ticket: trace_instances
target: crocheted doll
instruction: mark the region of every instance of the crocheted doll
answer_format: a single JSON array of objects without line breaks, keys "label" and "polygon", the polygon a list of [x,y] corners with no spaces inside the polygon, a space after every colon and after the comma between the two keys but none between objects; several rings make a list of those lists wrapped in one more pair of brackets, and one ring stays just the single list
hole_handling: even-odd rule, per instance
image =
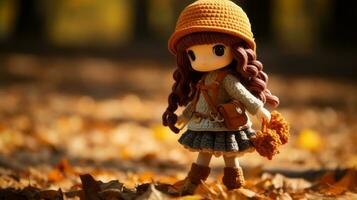
[{"label": "crocheted doll", "polygon": [[[185,148],[198,153],[197,161],[193,163],[183,186],[182,194],[192,194],[198,185],[207,178],[210,172],[209,164],[212,155],[223,156],[225,163],[223,183],[229,190],[239,188],[244,184],[243,173],[237,157],[255,150],[254,146],[250,139],[255,136],[255,132],[251,127],[252,123],[248,119],[238,127],[233,129],[227,127],[223,121],[228,120],[215,111],[215,106],[229,102],[234,99],[239,101],[242,107],[236,107],[237,112],[243,116],[246,111],[256,116],[260,120],[270,121],[271,113],[263,107],[266,103],[276,107],[280,100],[267,89],[268,75],[262,71],[264,66],[256,58],[256,46],[248,17],[238,5],[228,0],[198,0],[185,8],[180,15],[174,32],[168,42],[169,51],[177,57],[177,68],[173,75],[175,81],[168,99],[169,105],[163,115],[163,124],[176,133],[180,130],[176,125],[187,124],[187,131],[180,137],[179,141]],[[186,106],[182,115],[178,116],[174,113],[179,106]],[[264,140],[259,140],[262,147]]]}]

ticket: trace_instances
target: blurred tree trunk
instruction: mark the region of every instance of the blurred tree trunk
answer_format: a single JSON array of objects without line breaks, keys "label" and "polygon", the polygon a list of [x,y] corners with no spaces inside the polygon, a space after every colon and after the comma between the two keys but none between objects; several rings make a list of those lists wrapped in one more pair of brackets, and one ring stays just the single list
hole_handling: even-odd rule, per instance
[{"label": "blurred tree trunk", "polygon": [[270,41],[271,37],[272,27],[272,1],[268,0],[264,0],[266,1],[259,1],[258,5],[257,2],[253,1],[242,1],[240,5],[242,6],[245,11],[246,11],[251,23],[253,32],[257,40],[268,41]]},{"label": "blurred tree trunk", "polygon": [[39,5],[39,1],[35,0],[18,0],[18,14],[15,21],[15,25],[13,34],[13,38],[17,40],[34,40],[38,41],[43,39],[45,27],[45,24],[43,18],[38,11]]},{"label": "blurred tree trunk", "polygon": [[149,0],[135,0],[135,4],[134,9],[135,7],[134,16],[135,19],[134,24],[135,22],[134,29],[135,36],[134,38],[141,40],[147,40],[150,33],[149,28],[148,17],[149,19],[149,9],[148,11],[149,5]]},{"label": "blurred tree trunk", "polygon": [[352,43],[357,45],[357,36],[356,38],[357,32],[355,26],[357,19],[357,11],[356,13],[357,5],[357,1],[348,1],[334,0],[331,7],[333,8],[332,16],[330,22],[326,25],[325,30],[327,33],[328,38],[326,38],[326,42],[332,43],[335,45],[351,46]]},{"label": "blurred tree trunk", "polygon": [[317,8],[324,6],[323,2],[316,0],[274,0],[273,9],[273,21],[275,38],[279,46],[291,52],[302,53],[306,53],[309,51],[315,51],[312,49],[316,48],[318,43],[320,30],[319,23],[322,18],[317,11]]}]

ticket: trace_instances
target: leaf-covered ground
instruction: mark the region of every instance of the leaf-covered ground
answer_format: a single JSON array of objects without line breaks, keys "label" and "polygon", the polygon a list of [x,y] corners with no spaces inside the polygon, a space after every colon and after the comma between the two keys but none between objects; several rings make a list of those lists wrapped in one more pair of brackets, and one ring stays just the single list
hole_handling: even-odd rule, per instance
[{"label": "leaf-covered ground", "polygon": [[[0,199],[155,199],[178,198],[178,193],[190,165],[195,159],[196,154],[187,151],[177,143],[178,136],[161,126],[161,115],[166,106],[166,97],[170,90],[172,68],[159,62],[123,62],[94,58],[72,58],[42,57],[26,55],[0,56]],[[221,182],[223,163],[221,158],[214,159],[211,164],[213,172],[207,182],[197,190],[195,196],[180,198],[187,199],[357,199],[357,134],[357,118],[355,114],[357,110],[357,101],[356,82],[329,78],[303,77],[284,77],[280,75],[272,75],[269,83],[271,90],[280,97],[282,103],[279,109],[291,124],[291,137],[289,143],[281,148],[281,153],[270,161],[253,152],[240,159],[248,182],[243,189],[227,192]]]}]

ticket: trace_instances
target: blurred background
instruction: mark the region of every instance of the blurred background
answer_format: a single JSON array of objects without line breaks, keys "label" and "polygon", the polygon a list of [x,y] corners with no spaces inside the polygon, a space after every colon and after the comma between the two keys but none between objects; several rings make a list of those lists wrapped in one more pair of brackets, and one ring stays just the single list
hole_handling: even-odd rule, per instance
[{"label": "blurred background", "polygon": [[[178,15],[185,5],[189,4],[191,0],[137,0],[129,1],[125,0],[93,1],[80,0],[76,1],[58,0],[51,2],[40,0],[0,0],[0,30],[1,52],[9,53],[14,52],[31,53],[51,55],[93,55],[97,56],[131,60],[135,58],[154,60],[172,60],[166,49],[166,42],[173,29]],[[242,0],[236,2],[244,8],[250,18],[258,45],[258,52],[264,61],[268,62],[269,70],[297,75],[298,74],[310,74],[354,77],[353,58],[355,54],[356,38],[356,31],[353,25],[356,19],[356,5],[354,1],[343,2],[336,0],[293,0],[288,2],[281,0],[272,0],[260,2]],[[289,66],[285,64],[290,61]]]},{"label": "blurred background", "polygon": [[[0,0],[0,167],[7,169],[23,169],[29,167],[47,173],[43,180],[50,180],[64,188],[69,187],[68,179],[61,179],[52,166],[64,160],[76,166],[78,171],[88,170],[102,177],[118,177],[134,184],[139,180],[129,172],[143,173],[141,181],[159,177],[163,173],[167,176],[181,178],[185,176],[186,169],[195,158],[195,154],[185,151],[176,141],[178,136],[161,126],[161,115],[167,105],[166,100],[172,84],[172,73],[175,68],[175,59],[167,50],[167,41],[174,28],[178,14],[193,0],[53,0]],[[355,144],[357,127],[357,103],[356,78],[357,30],[355,26],[357,19],[357,1],[321,0],[267,0],[263,1],[242,0],[236,1],[249,15],[256,38],[258,55],[270,77],[269,88],[281,99],[281,105],[278,109],[291,123],[291,141],[272,162],[253,154],[243,157],[242,164],[247,170],[259,167],[265,170],[278,170],[287,169],[301,171],[313,169],[320,170],[357,166],[357,148]],[[213,162],[219,168],[224,166],[219,159]]]}]

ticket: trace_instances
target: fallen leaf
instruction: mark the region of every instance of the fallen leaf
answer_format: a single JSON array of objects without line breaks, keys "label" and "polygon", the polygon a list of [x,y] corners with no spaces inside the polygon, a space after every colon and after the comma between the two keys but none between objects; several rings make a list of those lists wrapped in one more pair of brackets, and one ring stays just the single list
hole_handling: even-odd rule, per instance
[{"label": "fallen leaf", "polygon": [[285,178],[284,176],[280,174],[276,174],[272,179],[271,181],[274,188],[274,189],[278,189],[283,188],[284,184],[284,178]]},{"label": "fallen leaf", "polygon": [[309,129],[303,129],[299,134],[297,142],[300,148],[312,151],[317,151],[321,149],[323,144],[322,139],[319,133],[313,130]]},{"label": "fallen leaf", "polygon": [[102,191],[98,193],[98,196],[101,198],[99,199],[111,200],[122,199],[121,196],[121,191],[116,189],[108,189],[103,191]]},{"label": "fallen leaf", "polygon": [[277,198],[277,200],[293,200],[291,196],[287,193],[281,193],[283,194],[279,194]]},{"label": "fallen leaf", "polygon": [[349,169],[343,177],[339,180],[334,183],[327,184],[320,190],[324,193],[329,195],[334,196],[340,195],[348,191],[348,190],[352,190],[356,189],[357,183],[357,177],[356,170],[354,169]]},{"label": "fallen leaf", "polygon": [[101,190],[115,189],[121,191],[123,190],[124,186],[124,184],[119,182],[118,180],[112,180],[110,181],[105,183],[101,181],[97,181],[99,185]]},{"label": "fallen leaf", "polygon": [[167,199],[166,195],[165,195],[156,189],[154,185],[152,184],[150,184],[147,190],[147,191],[137,198],[139,200],[160,200]]},{"label": "fallen leaf", "polygon": [[175,141],[177,140],[176,135],[172,133],[172,132],[169,128],[164,126],[160,124],[159,124],[152,127],[154,137],[158,140],[161,141]]},{"label": "fallen leaf", "polygon": [[98,182],[89,174],[83,174],[85,175],[80,175],[80,177],[82,184],[83,192],[84,190],[83,197],[80,199],[87,200],[100,200],[98,192],[99,193],[101,189]]},{"label": "fallen leaf", "polygon": [[66,176],[66,175],[71,174],[76,174],[75,170],[74,169],[70,164],[67,159],[61,159],[58,164],[48,173],[47,178],[48,176],[48,181],[53,182],[55,182],[63,180]]},{"label": "fallen leaf", "polygon": [[180,200],[199,200],[203,199],[202,196],[198,195],[188,195],[186,196],[180,197]]},{"label": "fallen leaf", "polygon": [[245,197],[252,198],[258,195],[257,194],[257,193],[251,190],[243,188],[238,189],[237,191],[245,196]]},{"label": "fallen leaf", "polygon": [[61,200],[65,199],[63,198],[63,194],[60,188],[58,191],[54,190],[46,190],[39,192],[39,197],[42,199]]},{"label": "fallen leaf", "polygon": [[61,171],[57,169],[54,169],[50,171],[47,176],[48,177],[48,181],[51,182],[56,182],[60,181],[64,179],[64,175]]},{"label": "fallen leaf", "polygon": [[154,173],[150,171],[146,171],[146,172],[139,174],[138,180],[140,180],[138,181],[142,183],[147,182],[152,182],[155,176],[155,174]]}]

